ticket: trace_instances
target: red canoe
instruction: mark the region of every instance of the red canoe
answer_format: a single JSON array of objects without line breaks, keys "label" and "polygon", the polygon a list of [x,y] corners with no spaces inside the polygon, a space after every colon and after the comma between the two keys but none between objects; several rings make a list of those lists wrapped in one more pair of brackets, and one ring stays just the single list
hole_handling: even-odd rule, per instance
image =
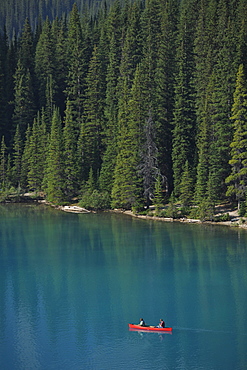
[{"label": "red canoe", "polygon": [[150,331],[168,332],[170,332],[172,331],[172,328],[170,327],[161,328],[152,326],[144,326],[133,324],[127,324],[129,325],[129,329],[133,330]]}]

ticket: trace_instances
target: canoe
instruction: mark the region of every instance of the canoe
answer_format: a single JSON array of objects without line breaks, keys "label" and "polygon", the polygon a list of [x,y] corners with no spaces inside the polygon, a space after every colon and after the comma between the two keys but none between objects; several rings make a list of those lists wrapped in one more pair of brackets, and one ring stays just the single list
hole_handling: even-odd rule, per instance
[{"label": "canoe", "polygon": [[168,327],[162,328],[151,326],[144,326],[133,324],[128,324],[129,328],[129,329],[133,330],[150,331],[166,332],[170,332],[172,331],[172,327]]}]

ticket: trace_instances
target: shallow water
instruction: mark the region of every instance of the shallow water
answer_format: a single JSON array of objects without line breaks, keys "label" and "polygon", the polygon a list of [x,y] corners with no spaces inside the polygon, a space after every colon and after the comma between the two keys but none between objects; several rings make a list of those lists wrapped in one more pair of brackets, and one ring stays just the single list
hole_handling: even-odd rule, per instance
[{"label": "shallow water", "polygon": [[[128,216],[108,213],[96,214],[67,214],[40,206],[8,205],[0,207],[0,369],[166,369],[221,369],[228,370],[247,369],[247,231],[216,226],[191,225],[134,219]],[[137,322],[142,316],[149,325],[157,324],[160,318],[165,319],[167,326],[173,326],[173,334],[141,333],[128,330],[128,322]]]}]

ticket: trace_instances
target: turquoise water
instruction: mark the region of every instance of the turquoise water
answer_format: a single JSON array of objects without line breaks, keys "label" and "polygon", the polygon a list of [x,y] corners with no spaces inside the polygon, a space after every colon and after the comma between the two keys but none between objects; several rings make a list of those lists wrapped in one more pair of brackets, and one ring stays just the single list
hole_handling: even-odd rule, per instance
[{"label": "turquoise water", "polygon": [[[247,231],[216,226],[189,225],[133,219],[128,216],[113,214],[67,214],[43,207],[8,205],[0,207],[0,369],[101,369],[219,369],[230,370],[247,368]],[[128,322],[137,322],[142,316],[148,324],[157,324],[160,318],[165,319],[167,326],[173,326],[173,334],[143,333],[128,331]]]}]

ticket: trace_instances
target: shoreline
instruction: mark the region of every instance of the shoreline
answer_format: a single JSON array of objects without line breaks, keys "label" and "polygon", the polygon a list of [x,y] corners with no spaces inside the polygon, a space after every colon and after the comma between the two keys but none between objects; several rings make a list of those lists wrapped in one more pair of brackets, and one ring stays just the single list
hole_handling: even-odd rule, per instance
[{"label": "shoreline", "polygon": [[218,226],[216,225],[223,226],[234,227],[236,228],[247,229],[247,222],[245,223],[240,223],[242,218],[238,217],[236,221],[221,221],[217,222],[213,221],[202,221],[198,219],[178,218],[177,219],[173,218],[158,217],[156,216],[141,215],[135,214],[131,211],[114,210],[110,212],[113,212],[120,213],[128,215],[135,218],[158,221],[167,222],[175,222],[193,224],[213,225]]},{"label": "shoreline", "polygon": [[[198,219],[180,218],[156,217],[158,216],[140,215],[136,214],[129,210],[116,209],[112,210],[106,210],[103,212],[108,212],[121,213],[133,217],[145,220],[149,220],[167,222],[176,222],[192,224],[196,224],[215,225],[232,227],[244,229],[247,229],[247,218],[241,217],[238,216],[237,209],[229,211],[226,206],[220,206],[222,211],[215,216],[228,213],[232,218],[230,221],[221,221],[217,222],[213,221],[202,221]],[[79,206],[75,204],[67,205],[56,205],[44,199],[38,199],[32,198],[31,193],[27,193],[22,196],[23,201],[22,203],[27,203],[42,204],[56,209],[65,212],[70,213],[81,214],[98,213],[95,211],[88,210]]]}]

